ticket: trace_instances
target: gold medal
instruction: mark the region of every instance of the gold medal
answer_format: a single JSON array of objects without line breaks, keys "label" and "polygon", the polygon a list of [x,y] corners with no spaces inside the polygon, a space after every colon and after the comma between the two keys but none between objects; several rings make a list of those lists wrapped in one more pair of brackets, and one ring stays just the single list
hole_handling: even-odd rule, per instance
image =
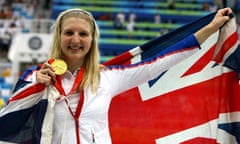
[{"label": "gold medal", "polygon": [[54,70],[56,75],[60,75],[64,74],[67,70],[67,65],[63,60],[59,59],[53,59],[55,60],[51,63],[51,67],[52,66]]}]

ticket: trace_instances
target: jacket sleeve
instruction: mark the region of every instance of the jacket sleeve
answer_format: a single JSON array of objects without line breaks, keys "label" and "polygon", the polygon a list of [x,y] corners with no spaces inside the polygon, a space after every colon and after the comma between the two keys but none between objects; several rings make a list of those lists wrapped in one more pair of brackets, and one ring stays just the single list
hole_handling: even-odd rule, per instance
[{"label": "jacket sleeve", "polygon": [[144,83],[157,77],[162,74],[170,68],[177,64],[183,60],[189,57],[199,50],[200,48],[199,44],[194,36],[195,35],[191,35],[162,51],[158,53],[153,57],[147,59],[134,64],[126,65],[110,66],[105,72],[104,76],[108,82],[112,85],[110,85],[110,90],[111,91],[113,95],[115,95],[132,88]]}]

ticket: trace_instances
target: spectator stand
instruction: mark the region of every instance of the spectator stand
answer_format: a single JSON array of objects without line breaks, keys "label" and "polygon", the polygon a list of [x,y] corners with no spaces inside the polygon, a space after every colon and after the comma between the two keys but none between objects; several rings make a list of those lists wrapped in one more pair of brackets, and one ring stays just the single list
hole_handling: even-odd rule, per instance
[{"label": "spectator stand", "polygon": [[[209,13],[209,11],[204,11],[202,7],[203,3],[207,0],[175,0],[174,6],[169,10],[169,3],[165,0],[155,0],[147,1],[131,0],[133,1],[125,0],[105,0],[107,1],[93,0],[84,1],[72,0],[67,1],[61,0],[54,0],[52,8],[52,19],[56,18],[60,12],[66,9],[78,7],[92,12],[97,21],[100,28],[100,48],[102,56],[114,56],[137,46],[143,44],[148,41],[175,29],[198,18],[203,16]],[[114,20],[116,19],[117,15],[123,11],[125,17],[125,21],[121,24],[121,28],[116,28]],[[129,32],[126,27],[129,26],[128,19],[130,14],[134,14],[136,17],[135,21],[129,25],[134,27]],[[157,14],[161,19],[160,23],[155,23],[154,18]],[[214,2],[212,0],[208,0],[209,4]]]},{"label": "spectator stand", "polygon": [[11,94],[13,86],[13,84],[11,72],[11,64],[9,63],[2,63],[0,66],[0,108],[6,104],[8,99]]}]

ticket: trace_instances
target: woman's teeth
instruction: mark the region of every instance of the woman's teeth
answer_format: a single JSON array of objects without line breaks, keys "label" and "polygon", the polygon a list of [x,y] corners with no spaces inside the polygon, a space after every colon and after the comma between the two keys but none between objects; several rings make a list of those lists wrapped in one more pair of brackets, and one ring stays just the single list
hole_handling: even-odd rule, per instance
[{"label": "woman's teeth", "polygon": [[81,46],[76,47],[70,46],[67,47],[70,49],[74,49],[75,50],[84,48]]}]

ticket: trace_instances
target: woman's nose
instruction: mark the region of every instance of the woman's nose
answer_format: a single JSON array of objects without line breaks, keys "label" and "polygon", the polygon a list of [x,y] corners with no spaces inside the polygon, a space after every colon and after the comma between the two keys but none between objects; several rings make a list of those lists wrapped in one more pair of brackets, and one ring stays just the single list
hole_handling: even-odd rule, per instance
[{"label": "woman's nose", "polygon": [[78,34],[74,34],[72,37],[72,43],[79,43],[80,41],[80,36]]}]

